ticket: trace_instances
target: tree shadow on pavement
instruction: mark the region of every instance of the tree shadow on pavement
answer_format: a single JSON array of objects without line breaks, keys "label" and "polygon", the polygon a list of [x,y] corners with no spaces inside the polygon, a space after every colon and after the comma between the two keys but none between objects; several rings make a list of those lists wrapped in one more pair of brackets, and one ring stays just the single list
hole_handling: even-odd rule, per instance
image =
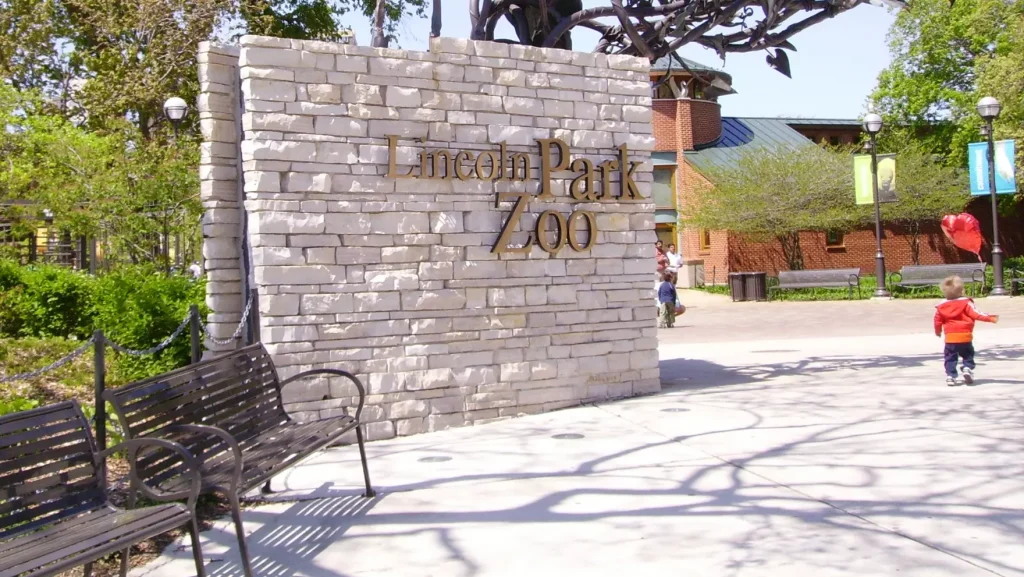
[{"label": "tree shadow on pavement", "polygon": [[[894,371],[922,367],[927,363],[941,362],[941,354],[859,356],[855,355],[812,356],[797,360],[759,365],[727,366],[699,359],[674,359],[664,360],[660,363],[663,391],[671,391],[679,389],[698,389],[766,383],[774,379],[803,375],[818,375],[840,371],[862,371],[875,370]],[[978,351],[977,358],[980,363],[995,361],[1016,361],[1024,358],[1024,347],[997,346]],[[1024,381],[987,378],[979,380],[978,384],[1019,383]]]}]

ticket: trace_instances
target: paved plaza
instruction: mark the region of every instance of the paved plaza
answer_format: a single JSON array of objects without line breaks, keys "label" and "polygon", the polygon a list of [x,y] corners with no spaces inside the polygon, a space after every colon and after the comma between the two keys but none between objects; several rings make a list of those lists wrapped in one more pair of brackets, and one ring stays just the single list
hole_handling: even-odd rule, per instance
[{"label": "paved plaza", "polygon": [[[999,325],[979,325],[977,385],[944,387],[940,341],[931,332],[932,301],[831,303],[736,303],[702,294],[686,294],[689,309],[675,329],[662,331],[660,350],[663,394],[370,444],[368,450],[377,499],[358,498],[361,475],[355,448],[332,449],[274,480],[275,499],[243,513],[258,576],[429,577],[611,575],[721,577],[780,576],[1024,576],[1024,379],[1019,368],[1024,350],[1024,298],[978,301],[984,311],[1003,315]],[[210,576],[241,575],[233,530],[225,518],[203,535]],[[179,577],[195,574],[186,540],[134,574],[149,577]]]}]

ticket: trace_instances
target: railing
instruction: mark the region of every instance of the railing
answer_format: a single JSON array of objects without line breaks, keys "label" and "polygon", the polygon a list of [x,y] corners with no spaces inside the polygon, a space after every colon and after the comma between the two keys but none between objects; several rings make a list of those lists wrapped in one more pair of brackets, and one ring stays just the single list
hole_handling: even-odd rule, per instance
[{"label": "railing", "polygon": [[119,353],[134,356],[146,356],[156,354],[166,349],[189,328],[191,347],[191,363],[198,363],[202,357],[202,335],[212,344],[224,346],[233,344],[243,337],[243,332],[248,327],[244,340],[248,345],[259,341],[257,309],[253,304],[259,300],[257,290],[251,290],[240,320],[231,337],[224,339],[215,338],[203,321],[197,305],[190,305],[189,310],[182,322],[167,338],[157,345],[147,349],[135,350],[121,345],[106,337],[102,330],[96,330],[91,338],[69,354],[41,368],[19,374],[7,376],[0,376],[0,384],[21,380],[32,379],[68,364],[84,354],[91,348],[94,352],[94,364],[95,406],[94,421],[96,441],[100,451],[106,449],[107,425],[106,409],[102,397],[105,387],[106,370],[105,355],[108,346]]}]

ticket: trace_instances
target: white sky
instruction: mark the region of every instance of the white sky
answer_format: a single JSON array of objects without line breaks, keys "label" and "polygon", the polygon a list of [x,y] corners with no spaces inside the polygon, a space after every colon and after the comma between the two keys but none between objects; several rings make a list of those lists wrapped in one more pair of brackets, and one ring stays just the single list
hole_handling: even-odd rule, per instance
[{"label": "white sky", "polygon": [[[737,94],[720,98],[724,116],[784,116],[816,118],[859,118],[866,109],[866,99],[874,87],[878,75],[890,62],[885,36],[895,16],[889,10],[869,5],[862,5],[796,35],[792,40],[798,52],[788,52],[793,78],[789,79],[768,67],[764,52],[728,55],[724,66],[715,53],[698,46],[684,48],[683,55],[706,65],[722,68],[732,76]],[[442,36],[468,37],[470,26],[467,0],[443,0]],[[429,33],[429,19],[407,21],[402,27],[398,43],[401,48],[426,50]],[[354,28],[360,45],[368,45],[370,40],[369,22],[361,16],[348,15],[343,23]],[[596,34],[585,31],[573,35],[577,48],[590,49],[596,40]],[[497,37],[514,38],[511,28],[504,22],[498,26]],[[584,0],[584,7],[606,3],[596,0]]]}]

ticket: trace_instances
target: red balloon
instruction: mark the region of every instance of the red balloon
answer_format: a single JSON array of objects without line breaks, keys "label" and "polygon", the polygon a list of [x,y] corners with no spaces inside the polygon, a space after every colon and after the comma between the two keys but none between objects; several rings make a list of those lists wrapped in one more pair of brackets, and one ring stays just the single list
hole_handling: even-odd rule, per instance
[{"label": "red balloon", "polygon": [[980,256],[980,250],[984,242],[979,222],[972,214],[962,213],[958,215],[947,215],[942,219],[941,228],[946,235],[957,247]]}]

